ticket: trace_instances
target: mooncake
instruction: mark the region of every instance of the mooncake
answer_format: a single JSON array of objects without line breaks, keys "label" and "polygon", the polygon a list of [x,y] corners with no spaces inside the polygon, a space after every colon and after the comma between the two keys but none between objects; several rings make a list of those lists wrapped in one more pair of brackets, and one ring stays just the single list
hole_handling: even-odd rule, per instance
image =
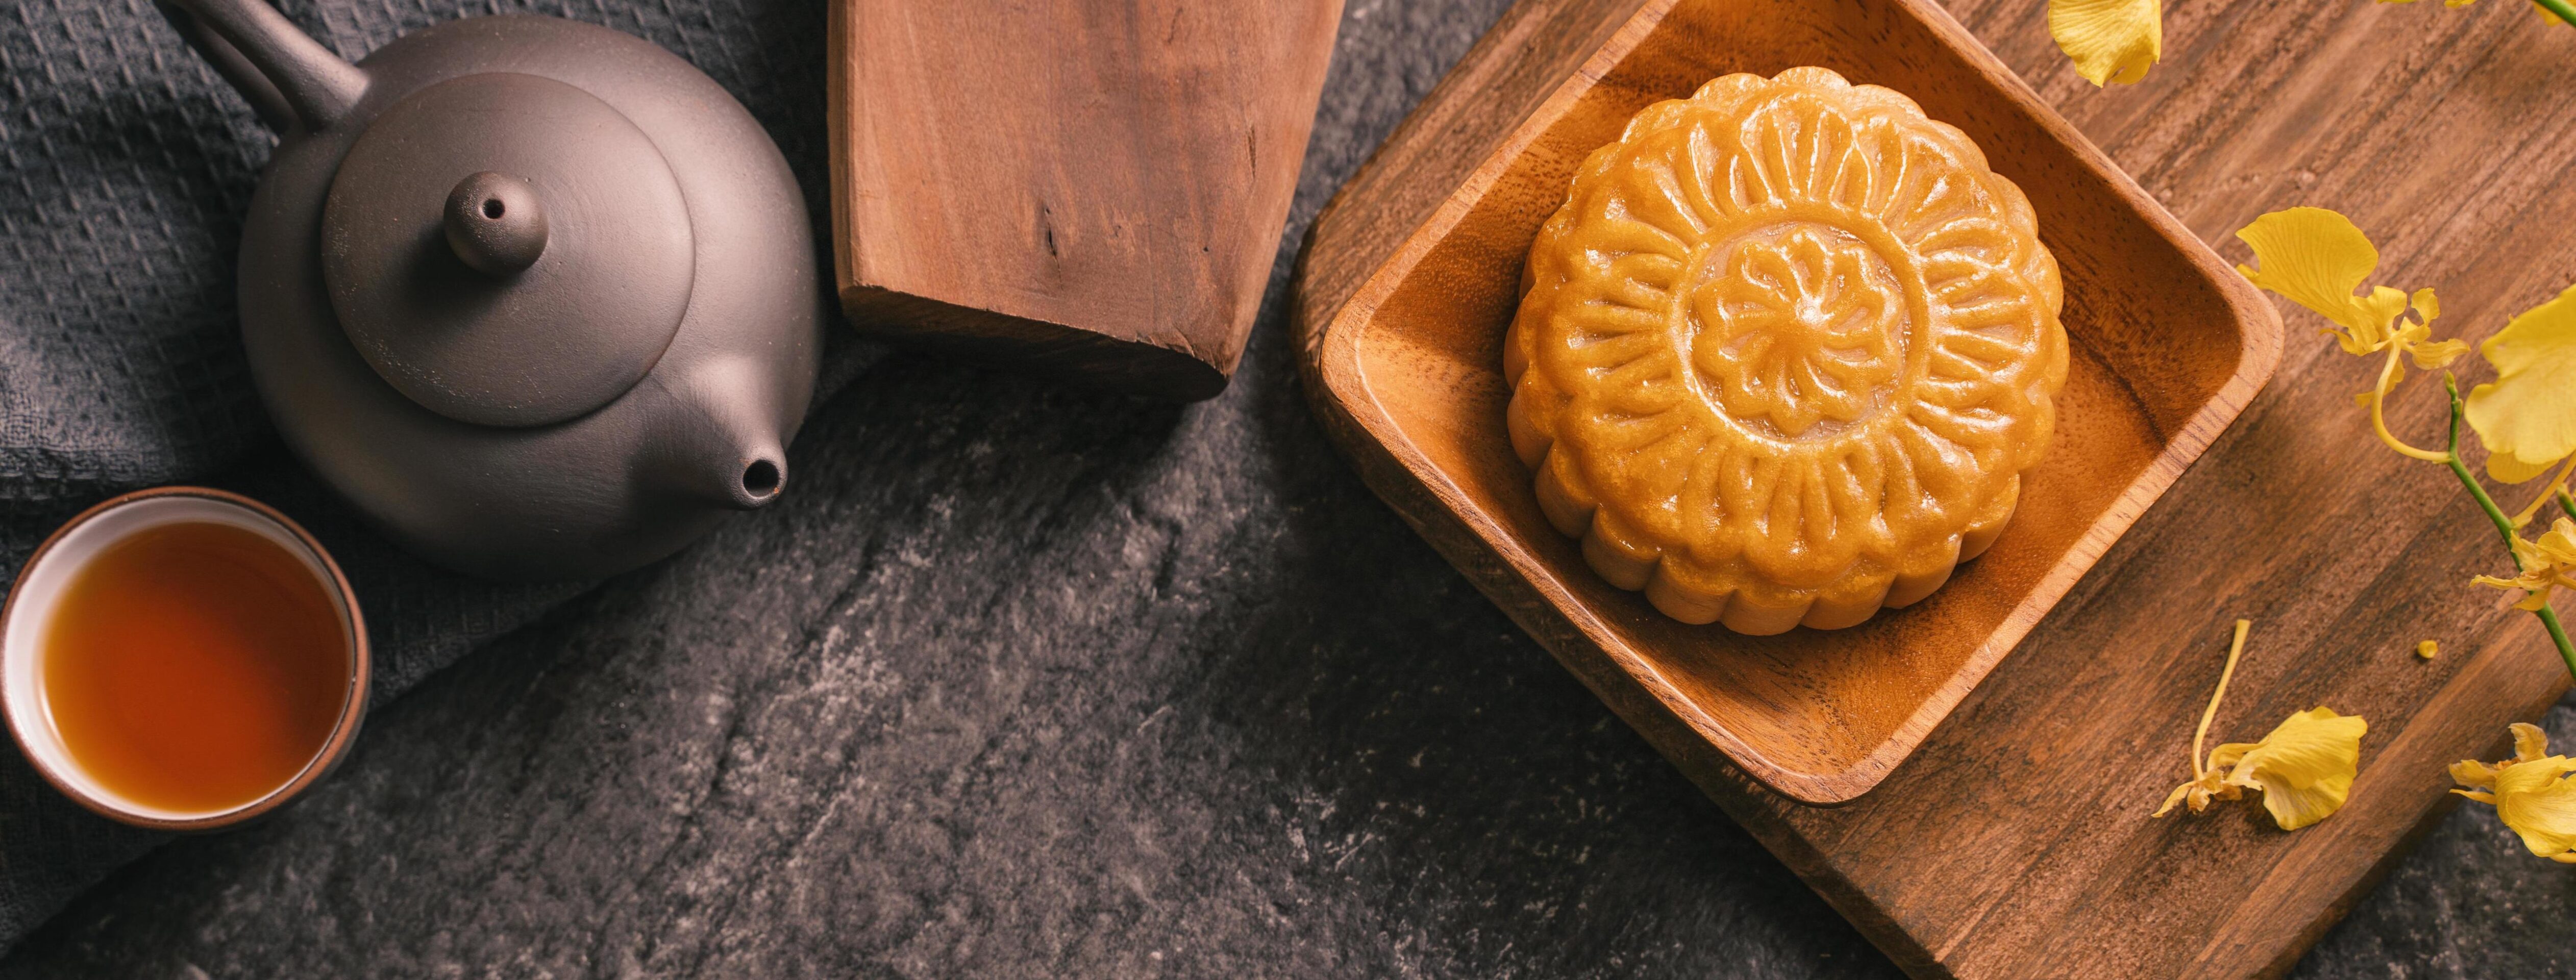
[{"label": "mooncake", "polygon": [[1929,119],[1909,97],[1819,68],[1794,68],[1771,78],[1735,73],[1638,113],[1618,141],[1589,155],[1529,254],[1522,302],[1505,343],[1508,431],[1516,453],[1534,472],[1537,502],[1604,580],[1645,596],[1665,616],[1755,634],[1850,626],[1925,598],[1997,539],[2050,440],[2067,363],[2060,276],[2025,197],[1958,128]]}]

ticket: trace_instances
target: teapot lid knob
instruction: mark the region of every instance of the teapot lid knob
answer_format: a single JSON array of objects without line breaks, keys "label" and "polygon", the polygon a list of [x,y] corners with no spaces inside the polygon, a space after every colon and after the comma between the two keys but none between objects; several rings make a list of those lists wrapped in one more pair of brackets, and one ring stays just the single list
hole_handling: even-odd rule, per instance
[{"label": "teapot lid knob", "polygon": [[544,251],[549,232],[546,216],[534,188],[523,179],[493,171],[480,171],[458,182],[446,199],[443,221],[446,239],[458,258],[470,267],[493,277],[511,276],[533,265]]},{"label": "teapot lid knob", "polygon": [[342,333],[379,377],[423,408],[462,422],[503,427],[543,426],[579,417],[614,401],[651,372],[680,330],[694,290],[695,242],[687,196],[659,147],[617,107],[563,81],[521,73],[495,72],[457,77],[424,87],[386,108],[357,136],[332,180],[320,230],[323,280]]}]

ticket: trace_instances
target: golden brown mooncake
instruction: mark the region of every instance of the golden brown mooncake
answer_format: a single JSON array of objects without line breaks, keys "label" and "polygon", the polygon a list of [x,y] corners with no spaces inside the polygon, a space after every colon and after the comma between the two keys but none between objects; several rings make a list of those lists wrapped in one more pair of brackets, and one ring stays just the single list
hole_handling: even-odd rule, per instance
[{"label": "golden brown mooncake", "polygon": [[1959,129],[1930,119],[1906,96],[1810,66],[1769,78],[1735,73],[1638,113],[1619,140],[1589,156],[1529,253],[1524,297],[1505,344],[1509,433],[1516,452],[1533,470],[1541,509],[1609,583],[1644,594],[1665,615],[1754,634],[1849,626],[1924,598],[1996,539],[2015,508],[2022,477],[2046,451],[2067,366],[2060,277],[2025,197]]}]

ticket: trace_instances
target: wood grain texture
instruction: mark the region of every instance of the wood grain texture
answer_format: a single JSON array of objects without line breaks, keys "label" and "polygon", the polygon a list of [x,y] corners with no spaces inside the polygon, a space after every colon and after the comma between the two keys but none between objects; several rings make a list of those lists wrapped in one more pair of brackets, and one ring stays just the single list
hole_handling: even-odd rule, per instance
[{"label": "wood grain texture", "polygon": [[[2062,601],[1878,790],[1840,809],[1807,808],[1764,790],[1743,770],[1690,747],[1698,734],[1622,694],[1620,675],[1568,664],[1904,967],[1922,976],[2248,976],[2283,972],[2446,804],[2444,762],[2497,751],[2505,722],[2536,717],[2567,684],[2535,627],[2464,582],[2504,559],[2447,473],[2387,454],[2349,400],[2368,370],[2308,337],[2300,320],[2278,383]],[[2098,93],[2074,78],[2048,41],[2038,0],[1994,0],[1960,7],[2038,86],[2204,238],[2215,241],[2261,212],[2303,202],[2345,209],[2381,240],[2387,281],[2442,287],[2451,328],[2476,339],[2566,281],[2576,246],[2564,205],[2548,200],[2551,161],[2565,159],[2574,116],[2546,96],[2570,81],[2565,35],[2514,15],[2397,18],[2410,9],[2358,6],[2340,21],[2294,3],[2177,3],[2168,17],[2169,61],[2142,88]],[[1571,45],[1528,48],[1487,39],[1440,89],[1315,224],[1297,298],[1312,397],[1338,436],[1355,432],[1330,403],[1331,323],[1388,260],[1423,222],[1570,76],[1606,74]],[[2212,735],[2249,739],[2289,712],[2323,703],[2371,719],[2360,779],[2344,812],[2309,830],[2282,834],[2251,804],[2188,819],[2147,819],[2164,792],[2188,774],[2183,751],[2219,665],[2230,620],[2255,618],[2254,641]],[[1396,477],[1402,463],[1355,450],[1362,474],[1491,596],[1512,571],[1469,546],[1436,489]],[[1641,5],[1525,0],[1495,29],[1597,38],[1616,32]],[[2420,395],[2394,411],[2392,425],[2432,439],[2440,407]],[[1569,637],[1501,594],[1498,599],[1562,656]],[[1478,243],[1494,262],[1513,262],[1508,236]],[[2429,663],[2409,655],[2428,636],[2452,651]],[[1881,70],[1916,68],[1906,54]],[[2476,261],[2509,249],[2515,262]]]},{"label": "wood grain texture", "polygon": [[1106,389],[1187,400],[1216,395],[1233,371],[1255,314],[1290,202],[1340,18],[1341,0],[1292,0],[1243,6],[1187,0],[1033,4],[996,0],[833,0],[830,7],[829,107],[836,278],[844,308],[863,331],[886,339],[1021,366]]}]

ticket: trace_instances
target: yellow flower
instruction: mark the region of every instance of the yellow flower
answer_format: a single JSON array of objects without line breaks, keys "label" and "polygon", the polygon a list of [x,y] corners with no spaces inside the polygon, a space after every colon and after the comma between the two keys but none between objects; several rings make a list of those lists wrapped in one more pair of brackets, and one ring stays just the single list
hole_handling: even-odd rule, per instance
[{"label": "yellow flower", "polygon": [[[2366,355],[2398,346],[2426,370],[2445,366],[2469,349],[2461,340],[2429,343],[2429,322],[2439,315],[2438,299],[2430,288],[2409,293],[2384,285],[2371,286],[2367,297],[2354,294],[2377,268],[2379,253],[2363,232],[2341,213],[2315,207],[2295,207],[2263,215],[2236,234],[2252,248],[2261,269],[2240,265],[2237,269],[2258,287],[2271,290],[2329,319],[2344,329],[2327,331],[2348,354]],[[2411,305],[2420,319],[2400,322]]]},{"label": "yellow flower", "polygon": [[2355,399],[2370,410],[2375,431],[2384,443],[2407,457],[2447,463],[2448,453],[2415,448],[2396,438],[2384,425],[2384,398],[2405,376],[2401,356],[2410,357],[2420,369],[2441,369],[2466,353],[2467,343],[2456,339],[2431,342],[2429,323],[2439,315],[2438,297],[2428,288],[2409,293],[2384,285],[2372,285],[2367,296],[2355,294],[2375,270],[2380,254],[2365,235],[2345,216],[2325,208],[2296,207],[2263,215],[2236,234],[2252,247],[2261,269],[2240,265],[2237,269],[2258,287],[2276,292],[2324,316],[2342,329],[2326,330],[2348,354],[2367,355],[2384,351],[2386,356],[2376,385]]},{"label": "yellow flower", "polygon": [[2244,787],[2263,791],[2265,806],[2282,830],[2297,830],[2330,816],[2345,803],[2357,771],[2359,743],[2367,730],[2365,718],[2341,715],[2323,706],[2291,715],[2257,743],[2225,743],[2210,753],[2207,768],[2172,792],[2154,816],[2161,817],[2179,803],[2185,803],[2194,814],[2205,810],[2211,799],[2236,800]]},{"label": "yellow flower", "polygon": [[2476,386],[2467,397],[2465,417],[2489,451],[2487,466],[2490,475],[2504,482],[2520,483],[2538,476],[2576,451],[2576,285],[2555,298],[2520,314],[2479,346],[2481,354],[2498,370],[2497,381]]},{"label": "yellow flower", "polygon": [[[2258,743],[2222,745],[2211,753],[2211,768],[2232,764],[2226,784],[2262,789],[2265,806],[2282,830],[2293,830],[2313,824],[2336,812],[2345,802],[2357,771],[2360,740],[2368,729],[2362,717],[2341,715],[2323,706],[2291,715]],[[2230,755],[2230,749],[2240,749],[2242,754]]]},{"label": "yellow flower", "polygon": [[2511,726],[2516,752],[2514,757],[2491,765],[2473,760],[2462,760],[2449,767],[2454,781],[2476,789],[2455,789],[2451,791],[2470,799],[2495,805],[2500,819],[2520,836],[2529,852],[2563,863],[2576,863],[2576,787],[2566,779],[2576,765],[2564,756],[2548,755],[2546,733],[2531,724],[2516,723]]},{"label": "yellow flower", "polygon": [[2264,804],[2281,830],[2294,830],[2316,823],[2337,811],[2345,802],[2357,771],[2360,741],[2368,729],[2364,718],[2340,715],[2323,706],[2291,715],[2256,743],[2225,743],[2210,753],[2205,766],[2200,757],[2200,747],[2240,655],[2250,621],[2237,620],[2234,640],[2218,685],[2197,729],[2192,749],[2193,778],[2172,791],[2153,816],[2162,817],[2180,803],[2195,813],[2204,811],[2212,799],[2237,800],[2245,788],[2257,789],[2264,794]]},{"label": "yellow flower", "polygon": [[2512,579],[2478,576],[2472,580],[2477,584],[2524,591],[2528,594],[2515,605],[2522,610],[2537,612],[2547,606],[2552,588],[2561,587],[2576,589],[2576,522],[2562,515],[2538,540],[2526,540],[2517,534],[2511,542],[2522,574]]},{"label": "yellow flower", "polygon": [[2436,641],[2428,639],[2420,642],[2416,649],[2416,653],[2419,657],[2427,660],[2434,659],[2438,654],[2438,645]]},{"label": "yellow flower", "polygon": [[2160,0],[2050,0],[2047,15],[2048,29],[2064,53],[2074,62],[2080,75],[2099,87],[2108,82],[2131,84],[2143,79],[2150,67],[2160,59],[2162,37]]}]

